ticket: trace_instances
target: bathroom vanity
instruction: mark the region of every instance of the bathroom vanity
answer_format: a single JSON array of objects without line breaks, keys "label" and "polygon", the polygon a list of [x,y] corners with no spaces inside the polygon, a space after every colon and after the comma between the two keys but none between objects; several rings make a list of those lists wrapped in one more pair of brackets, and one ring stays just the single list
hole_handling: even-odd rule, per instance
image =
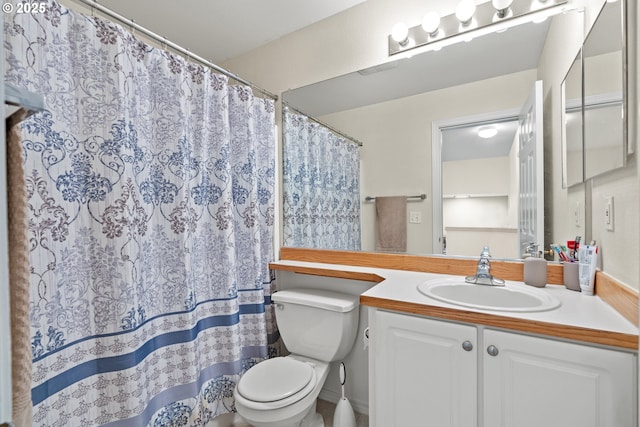
[{"label": "bathroom vanity", "polygon": [[[581,340],[580,328],[598,329],[603,336],[609,332],[635,331],[616,312],[601,306],[602,301],[552,284],[539,291],[558,300],[561,306],[547,311],[517,312],[478,310],[446,303],[426,297],[414,291],[416,283],[401,284],[384,281],[363,294],[364,303],[370,305],[369,322],[371,344],[369,358],[370,416],[371,426],[393,426],[422,424],[439,426],[532,427],[542,426],[575,427],[636,426],[637,354],[615,344],[605,345]],[[533,332],[524,326],[533,321],[553,334],[560,328],[571,326],[577,328],[559,339],[540,330]],[[429,315],[417,315],[411,312],[415,302],[435,311]],[[495,291],[484,285],[468,285],[484,287],[480,290]],[[519,284],[525,291],[533,288]],[[388,310],[389,301],[396,306]]]},{"label": "bathroom vanity", "polygon": [[[591,426],[637,426],[637,371],[638,327],[600,297],[589,297],[561,286],[551,284],[540,290],[561,303],[556,309],[531,312],[477,309],[430,298],[418,290],[427,282],[459,278],[472,273],[474,266],[455,259],[416,257],[418,267],[404,256],[374,255],[373,263],[357,259],[324,258],[324,262],[307,262],[307,254],[275,262],[271,268],[304,274],[345,279],[370,281],[376,284],[360,295],[361,305],[368,307],[370,346],[368,352],[369,374],[369,407],[370,427],[415,425],[476,427]],[[521,263],[500,264],[494,261],[492,265],[496,274],[514,282],[522,274]],[[548,283],[558,283],[554,264],[549,272]],[[629,300],[637,314],[637,295]]]},{"label": "bathroom vanity", "polygon": [[635,375],[636,357],[633,353],[525,335],[477,325],[450,322],[372,308],[370,318],[370,426],[426,425],[470,427],[475,426],[510,426],[527,427],[550,426],[635,426]]}]

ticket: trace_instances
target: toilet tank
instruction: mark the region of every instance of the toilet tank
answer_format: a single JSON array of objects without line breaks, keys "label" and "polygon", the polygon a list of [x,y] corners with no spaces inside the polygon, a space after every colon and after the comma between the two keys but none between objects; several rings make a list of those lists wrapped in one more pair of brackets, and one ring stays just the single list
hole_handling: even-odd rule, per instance
[{"label": "toilet tank", "polygon": [[280,334],[287,348],[291,353],[308,357],[322,361],[329,362],[342,359],[348,354],[353,346],[358,329],[359,313],[359,296],[317,289],[292,289],[275,292],[272,296],[272,300],[275,304],[276,320]]}]

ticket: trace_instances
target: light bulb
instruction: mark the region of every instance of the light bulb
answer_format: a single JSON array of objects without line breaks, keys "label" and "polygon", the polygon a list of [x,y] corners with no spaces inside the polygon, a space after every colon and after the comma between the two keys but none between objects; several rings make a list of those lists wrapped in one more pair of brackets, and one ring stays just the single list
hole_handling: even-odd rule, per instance
[{"label": "light bulb", "polygon": [[513,0],[492,0],[492,4],[495,9],[498,10],[509,8],[513,2]]},{"label": "light bulb", "polygon": [[423,19],[422,23],[422,27],[424,31],[433,36],[437,33],[440,23],[440,15],[436,12],[433,11],[426,14]]},{"label": "light bulb", "polygon": [[470,22],[475,12],[476,6],[474,0],[461,0],[456,8],[456,12],[455,13],[456,17],[462,24],[466,24]]},{"label": "light bulb", "polygon": [[509,9],[513,1],[514,0],[492,0],[492,4],[494,8],[495,8],[497,12],[497,16],[500,18],[505,18],[510,11]]},{"label": "light bulb", "polygon": [[392,29],[391,35],[392,39],[402,45],[406,44],[408,40],[408,35],[409,29],[406,23],[402,22],[397,22]]}]

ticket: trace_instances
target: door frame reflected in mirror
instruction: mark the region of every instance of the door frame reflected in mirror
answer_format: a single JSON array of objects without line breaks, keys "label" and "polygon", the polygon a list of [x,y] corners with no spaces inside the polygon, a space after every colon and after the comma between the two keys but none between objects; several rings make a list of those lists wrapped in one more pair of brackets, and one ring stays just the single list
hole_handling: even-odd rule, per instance
[{"label": "door frame reflected in mirror", "polygon": [[[432,156],[432,223],[433,237],[432,248],[433,254],[443,254],[443,239],[444,235],[443,222],[442,157],[443,131],[448,128],[492,123],[517,120],[520,111],[517,107],[513,109],[503,110],[460,117],[432,122],[432,136],[431,140]],[[510,258],[519,258],[517,255]]]}]

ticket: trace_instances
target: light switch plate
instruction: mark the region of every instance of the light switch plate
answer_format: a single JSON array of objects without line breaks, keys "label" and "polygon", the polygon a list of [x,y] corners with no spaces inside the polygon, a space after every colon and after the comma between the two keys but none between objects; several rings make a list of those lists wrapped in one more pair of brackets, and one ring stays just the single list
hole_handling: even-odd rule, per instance
[{"label": "light switch plate", "polygon": [[409,220],[410,223],[417,224],[421,223],[421,212],[417,211],[410,211]]},{"label": "light switch plate", "polygon": [[605,198],[604,218],[605,226],[608,231],[614,231],[614,210],[613,195]]}]

